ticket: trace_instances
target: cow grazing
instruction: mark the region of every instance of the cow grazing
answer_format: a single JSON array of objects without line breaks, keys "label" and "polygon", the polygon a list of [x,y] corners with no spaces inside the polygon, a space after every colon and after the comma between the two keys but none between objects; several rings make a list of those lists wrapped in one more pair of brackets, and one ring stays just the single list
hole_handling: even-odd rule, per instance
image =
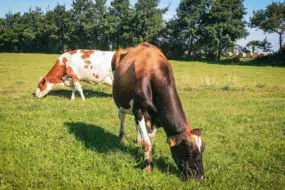
[{"label": "cow grazing", "polygon": [[71,100],[74,100],[76,90],[78,90],[83,100],[85,99],[82,88],[79,81],[83,81],[88,82],[92,84],[98,84],[100,83],[112,86],[113,80],[113,76],[111,66],[111,61],[113,56],[115,52],[108,51],[88,50],[75,50],[64,53],[58,57],[56,63],[46,76],[42,78],[38,84],[38,87],[36,93],[36,97],[41,98],[48,94],[54,85],[62,85],[71,86],[72,90]]},{"label": "cow grazing", "polygon": [[195,177],[198,179],[203,179],[203,173],[202,154],[204,150],[204,143],[201,138],[201,129],[192,129],[186,119],[176,88],[172,68],[167,59],[158,48],[148,43],[143,43],[134,48],[125,50],[119,49],[115,54],[112,61],[112,69],[114,74],[113,93],[114,102],[119,107],[119,117],[121,121],[120,136],[121,140],[125,138],[124,129],[124,120],[125,114],[133,114],[141,137],[144,154],[144,170],[150,173],[152,158],[152,141],[155,134],[155,129],[162,126],[167,136],[167,142],[169,143],[172,155],[178,167],[182,171],[186,178]]}]

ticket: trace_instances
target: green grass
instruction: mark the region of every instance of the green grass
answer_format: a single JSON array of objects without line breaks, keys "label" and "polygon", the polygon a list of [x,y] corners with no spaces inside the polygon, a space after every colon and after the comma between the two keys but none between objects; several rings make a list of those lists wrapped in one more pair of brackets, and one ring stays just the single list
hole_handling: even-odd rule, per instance
[{"label": "green grass", "polygon": [[140,147],[134,143],[136,136],[135,125],[131,116],[126,117],[126,125],[127,143],[121,144],[118,137],[119,127],[119,120],[117,116],[117,109],[113,102],[110,88],[102,85],[95,86],[88,84],[82,83],[87,100],[83,102],[77,93],[76,101],[70,101],[71,90],[66,87],[58,87],[44,99],[35,99],[34,94],[40,76],[44,76],[54,64],[58,55],[30,54],[0,54],[0,189],[157,189],[285,189],[285,143],[284,139],[285,131],[285,68],[221,65],[196,62],[184,62],[172,61],[177,86],[187,118],[193,127],[203,127],[203,138],[206,144],[204,159],[205,180],[201,182],[182,181],[179,172],[172,159],[163,129],[158,130],[154,144],[154,168],[151,174],[142,173],[140,167],[143,160],[143,153]]}]

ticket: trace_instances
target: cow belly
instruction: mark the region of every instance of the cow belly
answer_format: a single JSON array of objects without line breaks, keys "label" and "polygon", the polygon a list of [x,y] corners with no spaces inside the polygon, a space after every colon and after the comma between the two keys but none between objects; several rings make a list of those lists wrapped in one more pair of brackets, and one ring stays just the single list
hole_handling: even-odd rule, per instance
[{"label": "cow belly", "polygon": [[77,73],[81,81],[89,82],[90,83],[94,84],[103,83],[104,78],[109,75],[106,72],[101,70],[97,67],[93,65],[84,65],[82,69],[82,67],[78,69],[76,73]]}]

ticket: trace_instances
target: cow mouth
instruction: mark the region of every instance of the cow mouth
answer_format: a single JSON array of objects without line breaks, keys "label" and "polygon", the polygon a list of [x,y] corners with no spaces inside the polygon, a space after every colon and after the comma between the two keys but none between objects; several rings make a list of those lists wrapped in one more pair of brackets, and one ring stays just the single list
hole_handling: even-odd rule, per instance
[{"label": "cow mouth", "polygon": [[41,92],[40,88],[37,88],[35,95],[37,98],[42,98],[43,97]]}]

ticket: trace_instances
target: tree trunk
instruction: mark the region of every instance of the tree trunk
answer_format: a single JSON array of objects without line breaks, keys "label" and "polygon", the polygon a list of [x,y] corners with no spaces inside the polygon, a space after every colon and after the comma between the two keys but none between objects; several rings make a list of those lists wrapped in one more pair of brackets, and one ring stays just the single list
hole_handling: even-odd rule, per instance
[{"label": "tree trunk", "polygon": [[282,53],[282,32],[278,33],[279,35],[279,44],[280,48],[279,51],[281,55]]},{"label": "tree trunk", "polygon": [[221,39],[218,46],[218,53],[217,60],[219,63],[221,56],[222,48],[222,44]]},{"label": "tree trunk", "polygon": [[188,59],[189,61],[191,57],[192,58],[193,42],[193,38],[191,38],[190,43],[190,44],[187,57],[188,57]]}]

